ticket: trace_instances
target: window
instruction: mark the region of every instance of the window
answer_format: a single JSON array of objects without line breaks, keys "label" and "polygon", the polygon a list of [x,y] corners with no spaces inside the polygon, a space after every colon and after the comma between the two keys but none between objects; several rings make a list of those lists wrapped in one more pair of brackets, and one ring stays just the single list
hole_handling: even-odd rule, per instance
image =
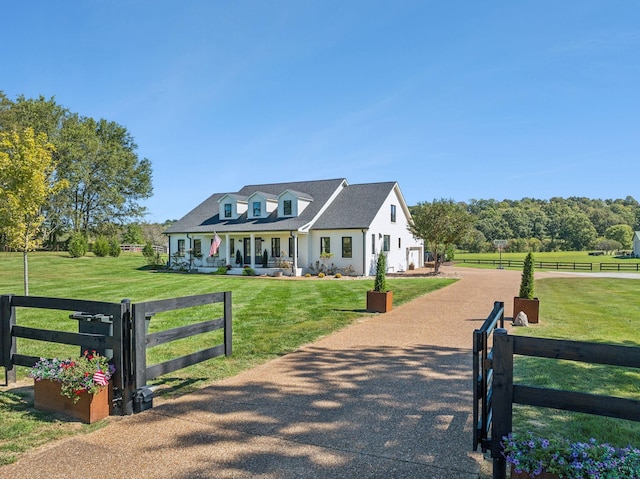
[{"label": "window", "polygon": [[229,254],[231,255],[235,255],[235,241],[234,239],[230,239],[229,242]]},{"label": "window", "polygon": [[342,237],[342,257],[345,258],[352,258],[352,237]]},{"label": "window", "polygon": [[196,256],[201,256],[202,254],[202,244],[200,239],[194,239],[193,248],[193,255]]},{"label": "window", "polygon": [[320,252],[323,253],[330,253],[330,238],[328,237],[321,237]]},{"label": "window", "polygon": [[185,252],[185,240],[183,239],[178,239],[178,250],[177,252],[179,256],[184,256]]},{"label": "window", "polygon": [[401,239],[399,236],[398,241],[398,248],[401,249]]},{"label": "window", "polygon": [[376,247],[375,234],[372,234],[371,237],[371,248],[372,254],[375,254],[376,252]]},{"label": "window", "polygon": [[396,222],[396,205],[391,204],[391,222],[394,223]]},{"label": "window", "polygon": [[255,241],[255,253],[257,258],[262,256],[262,239],[260,238],[256,238]]},{"label": "window", "polygon": [[232,216],[232,204],[230,203],[225,203],[224,206],[224,217],[227,218],[231,218]]},{"label": "window", "polygon": [[272,238],[271,241],[271,257],[280,257],[280,238]]},{"label": "window", "polygon": [[253,202],[253,216],[256,217],[260,217],[261,215],[261,202],[257,201],[258,202]]},{"label": "window", "polygon": [[293,258],[295,250],[295,238],[293,237],[289,237],[289,257]]},{"label": "window", "polygon": [[384,235],[383,238],[383,251],[386,252],[390,251],[390,235]]},{"label": "window", "polygon": [[283,203],[283,214],[286,216],[291,216],[292,214],[292,201],[290,200],[284,200]]}]

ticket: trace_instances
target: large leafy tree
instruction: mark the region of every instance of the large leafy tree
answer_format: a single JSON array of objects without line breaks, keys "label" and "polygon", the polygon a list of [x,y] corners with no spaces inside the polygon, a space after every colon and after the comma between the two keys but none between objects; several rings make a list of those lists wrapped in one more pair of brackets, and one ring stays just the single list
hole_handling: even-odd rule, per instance
[{"label": "large leafy tree", "polygon": [[67,180],[70,186],[58,199],[58,203],[65,205],[67,217],[73,230],[87,234],[103,223],[109,222],[124,223],[127,219],[143,216],[145,209],[139,205],[138,200],[150,197],[152,192],[151,177],[151,165],[148,159],[139,160],[136,151],[137,147],[127,129],[119,124],[102,119],[98,121],[72,114],[66,121],[62,130],[60,145],[60,162],[58,168],[58,176]]},{"label": "large leafy tree", "polygon": [[36,249],[40,244],[39,230],[44,220],[42,209],[51,195],[65,186],[65,181],[56,180],[54,176],[55,164],[52,154],[54,149],[44,133],[35,134],[33,128],[27,128],[21,131],[0,132],[0,224],[9,246],[23,253],[25,295],[29,295],[28,282],[28,252]]},{"label": "large leafy tree", "polygon": [[411,209],[412,221],[408,228],[415,238],[421,239],[430,247],[435,259],[435,273],[438,273],[441,255],[450,245],[454,245],[462,241],[468,233],[472,223],[472,218],[463,205],[456,203],[450,199],[440,199],[430,203],[422,202]]},{"label": "large leafy tree", "polygon": [[620,243],[622,248],[626,249],[630,249],[632,247],[633,237],[634,232],[632,228],[627,224],[617,224],[619,225],[614,225],[608,228],[605,233],[605,238],[616,241]]},{"label": "large leafy tree", "polygon": [[[21,131],[31,127],[36,135],[42,133],[46,134],[47,140],[55,146],[59,141],[62,126],[69,112],[64,108],[56,103],[54,98],[47,99],[42,96],[35,98],[27,98],[20,94],[13,102],[0,90],[0,131],[6,132]],[[60,215],[60,208],[56,207],[53,196],[42,206],[41,213],[44,217],[40,230],[44,243],[56,243],[56,237],[65,228],[65,218]],[[57,163],[59,158],[58,152],[55,148],[52,152],[54,162]]]},{"label": "large leafy tree", "polygon": [[69,187],[47,201],[42,210],[45,217],[43,232],[54,237],[59,232],[70,230],[84,233],[103,233],[106,224],[124,224],[144,216],[145,208],[140,205],[140,200],[150,197],[152,193],[151,163],[146,159],[140,160],[137,155],[137,146],[127,129],[119,124],[102,119],[98,121],[73,113],[57,104],[53,98],[28,99],[21,95],[13,102],[0,90],[0,131],[9,131],[31,127],[37,133],[45,133],[55,148],[53,156],[57,166],[52,176],[68,181]]}]

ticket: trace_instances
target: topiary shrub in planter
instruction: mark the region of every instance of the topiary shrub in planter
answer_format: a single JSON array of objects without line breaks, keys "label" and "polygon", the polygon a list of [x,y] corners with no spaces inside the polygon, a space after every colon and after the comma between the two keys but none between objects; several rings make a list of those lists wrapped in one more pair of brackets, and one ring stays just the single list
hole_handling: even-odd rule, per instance
[{"label": "topiary shrub in planter", "polygon": [[533,253],[529,252],[526,257],[524,263],[519,292],[518,296],[514,298],[513,316],[515,319],[520,311],[525,313],[529,323],[539,323],[539,302],[538,298],[534,298],[534,260]]},{"label": "topiary shrub in planter", "polygon": [[378,257],[376,268],[376,275],[374,283],[374,289],[367,292],[366,308],[368,312],[375,312],[384,313],[392,309],[393,293],[387,289],[386,280],[386,255],[381,252]]}]

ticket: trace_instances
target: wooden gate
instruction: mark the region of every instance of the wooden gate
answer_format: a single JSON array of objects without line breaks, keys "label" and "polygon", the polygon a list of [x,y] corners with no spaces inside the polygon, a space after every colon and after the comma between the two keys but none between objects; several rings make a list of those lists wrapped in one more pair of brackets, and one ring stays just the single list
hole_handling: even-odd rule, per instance
[{"label": "wooden gate", "polygon": [[[495,317],[490,316],[480,330],[474,331],[474,376],[476,380],[474,391],[474,404],[486,404],[486,408],[478,407],[477,427],[474,431],[474,451],[481,445],[483,452],[490,449],[493,462],[493,479],[506,479],[506,461],[502,454],[502,438],[512,432],[512,404],[519,404],[578,412],[629,420],[640,422],[640,401],[636,400],[515,384],[513,375],[514,355],[528,356],[634,368],[640,368],[640,348],[636,347],[600,344],[584,342],[509,335],[505,328],[495,328]],[[476,356],[483,355],[481,351],[476,353],[478,337],[493,329],[492,341],[493,347],[476,366]],[[489,338],[481,346],[486,350]],[[483,386],[478,386],[481,379]],[[474,418],[476,410],[474,405]]]},{"label": "wooden gate", "polygon": [[[111,350],[111,361],[117,369],[113,377],[115,414],[131,414],[144,409],[136,406],[142,397],[153,398],[146,385],[147,381],[178,369],[219,356],[232,354],[232,335],[231,292],[223,292],[134,304],[125,299],[118,303],[30,296],[4,295],[0,297],[0,365],[4,367],[6,384],[16,381],[16,366],[32,367],[41,357],[19,354],[17,338],[79,346],[82,349]],[[35,308],[76,312],[76,316],[98,316],[107,318],[112,324],[109,332],[71,332],[29,327],[18,325],[18,308]],[[224,343],[146,368],[146,348],[178,339],[200,334],[219,329],[224,329]],[[146,329],[153,314],[161,312],[215,303],[224,302],[223,317],[147,335]]]}]

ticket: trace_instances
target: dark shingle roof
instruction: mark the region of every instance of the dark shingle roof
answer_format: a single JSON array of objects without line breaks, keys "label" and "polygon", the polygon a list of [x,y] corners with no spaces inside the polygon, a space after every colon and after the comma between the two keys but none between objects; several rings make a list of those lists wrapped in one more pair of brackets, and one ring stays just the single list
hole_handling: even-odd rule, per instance
[{"label": "dark shingle roof", "polygon": [[[326,204],[333,194],[345,184],[339,194],[313,225],[311,229],[344,229],[369,227],[383,203],[397,183],[391,182],[351,185],[347,186],[346,179],[316,180],[315,181],[254,185],[244,186],[240,191],[233,193],[215,193],[166,230],[166,234],[187,233],[258,231],[291,231],[296,230],[312,221]],[[258,191],[267,197],[274,197],[289,189],[298,196],[312,201],[297,218],[277,218],[277,211],[273,211],[268,217],[259,219],[247,219],[246,212],[235,220],[220,219],[218,202],[225,194],[245,199]]]},{"label": "dark shingle roof", "polygon": [[344,189],[332,203],[313,226],[314,229],[339,229],[368,228],[384,202],[397,183],[394,182],[362,184],[351,185]]},{"label": "dark shingle roof", "polygon": [[[346,183],[345,179],[324,180],[253,185],[247,185],[237,192],[221,193],[215,193],[166,230],[166,234],[181,233],[240,231],[262,231],[266,229],[276,231],[289,231],[296,230],[314,219],[321,209],[341,185]],[[236,220],[227,220],[220,218],[218,200],[225,195],[234,195],[246,198],[256,192],[276,196],[286,190],[302,192],[313,200],[297,218],[277,218],[277,211],[272,212],[267,218],[247,220],[246,212]]]}]

